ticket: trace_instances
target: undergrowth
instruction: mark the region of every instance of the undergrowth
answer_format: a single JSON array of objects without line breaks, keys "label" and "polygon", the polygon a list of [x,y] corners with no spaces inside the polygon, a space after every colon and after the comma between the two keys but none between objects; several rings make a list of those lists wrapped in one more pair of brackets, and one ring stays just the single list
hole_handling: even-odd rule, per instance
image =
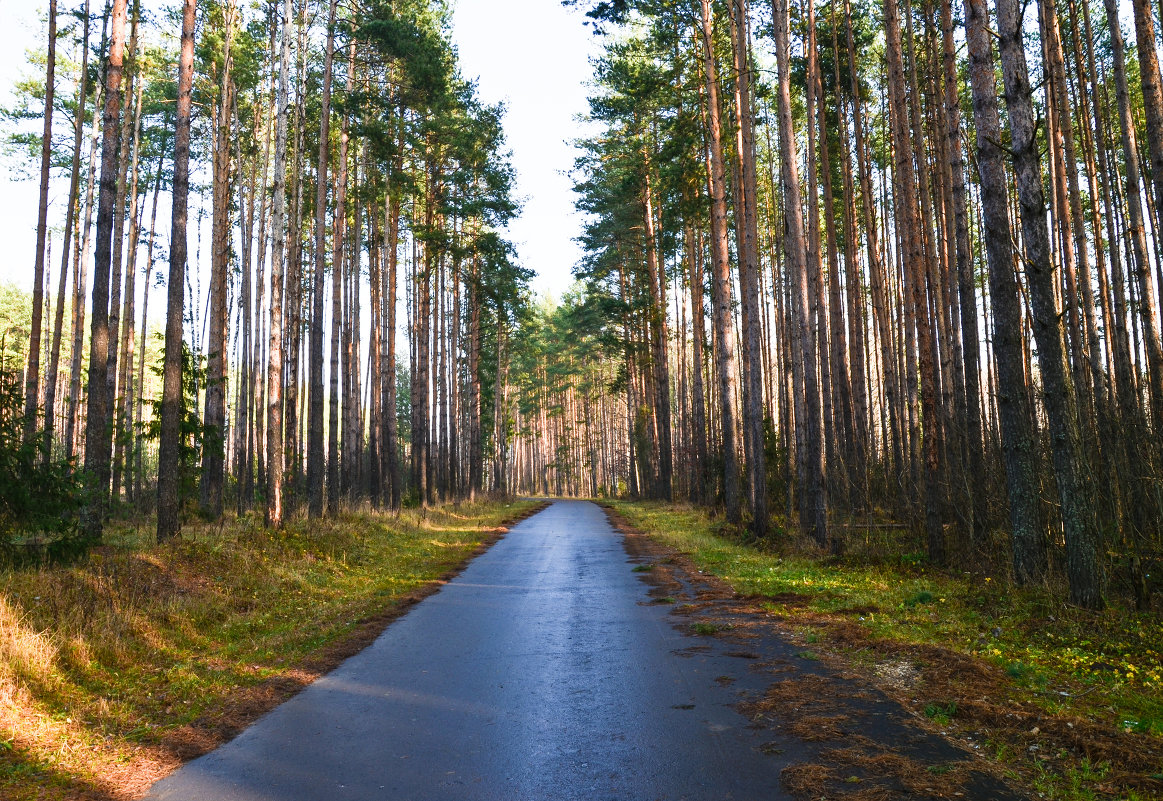
[{"label": "undergrowth", "polygon": [[[529,502],[468,504],[396,516],[362,513],[325,521],[294,521],[281,531],[267,531],[258,517],[244,517],[219,526],[189,525],[181,539],[163,547],[152,544],[153,525],[112,525],[103,545],[77,564],[0,572],[0,797],[14,801],[95,794],[127,798],[182,759],[207,748],[286,687],[306,684],[324,667],[317,654],[350,636],[361,622],[381,615],[431,586],[487,539],[493,528],[535,504]],[[238,703],[239,692],[249,693],[247,705]]]}]

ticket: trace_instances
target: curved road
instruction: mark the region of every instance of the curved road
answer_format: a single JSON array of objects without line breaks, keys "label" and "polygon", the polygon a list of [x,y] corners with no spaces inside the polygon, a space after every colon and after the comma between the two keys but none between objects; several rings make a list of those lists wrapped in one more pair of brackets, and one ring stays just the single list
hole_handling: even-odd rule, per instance
[{"label": "curved road", "polygon": [[648,590],[599,506],[584,502],[559,502],[519,524],[450,583],[389,627],[374,644],[261,719],[236,739],[155,784],[147,798],[157,801],[306,801],[374,799],[780,799],[779,770],[793,754],[777,760],[758,751],[765,736],[731,707],[739,698],[712,681],[719,671],[708,656],[682,649],[692,641],[668,622],[668,607],[649,603]]}]

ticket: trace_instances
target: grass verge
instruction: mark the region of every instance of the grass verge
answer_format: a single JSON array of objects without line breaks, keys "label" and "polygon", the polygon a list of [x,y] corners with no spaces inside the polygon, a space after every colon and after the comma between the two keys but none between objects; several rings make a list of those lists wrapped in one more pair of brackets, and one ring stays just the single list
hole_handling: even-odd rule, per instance
[{"label": "grass verge", "polygon": [[324,521],[296,521],[277,533],[264,529],[259,518],[246,517],[220,526],[187,525],[183,538],[165,547],[152,544],[152,527],[114,527],[101,547],[81,564],[0,573],[0,798],[22,801],[34,799],[132,799],[180,763],[229,739],[254,719],[371,642],[389,621],[438,587],[503,532],[504,525],[538,508],[536,501],[478,503],[391,515],[361,513]]},{"label": "grass verge", "polygon": [[1018,773],[1042,798],[1078,800],[1100,798],[1146,799],[1163,797],[1163,629],[1158,616],[1115,607],[1099,613],[1068,607],[1046,589],[1016,589],[986,577],[935,570],[916,559],[880,560],[877,564],[856,556],[837,559],[787,548],[760,548],[735,541],[702,510],[676,504],[613,502],[609,506],[632,526],[685,555],[697,570],[720,577],[737,593],[758,601],[793,637],[864,671],[935,729],[961,737]]}]

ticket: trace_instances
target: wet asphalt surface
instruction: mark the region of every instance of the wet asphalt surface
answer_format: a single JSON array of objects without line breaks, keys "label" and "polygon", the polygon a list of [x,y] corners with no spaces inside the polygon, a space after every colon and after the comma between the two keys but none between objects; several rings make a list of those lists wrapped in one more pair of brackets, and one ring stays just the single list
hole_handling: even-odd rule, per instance
[{"label": "wet asphalt surface", "polygon": [[[400,799],[636,799],[791,799],[779,782],[782,768],[814,758],[821,746],[755,721],[738,711],[740,701],[759,697],[775,678],[764,666],[795,664],[797,647],[771,636],[741,645],[719,637],[695,637],[642,578],[601,508],[587,502],[559,502],[519,524],[447,585],[390,626],[373,645],[274,710],[230,742],[155,784],[146,799],[157,801],[341,801]],[[860,732],[933,764],[964,759],[965,753],[912,727],[900,707],[877,693],[860,692]],[[988,782],[965,794],[969,798],[1014,798]],[[795,670],[822,672],[810,663]]]}]

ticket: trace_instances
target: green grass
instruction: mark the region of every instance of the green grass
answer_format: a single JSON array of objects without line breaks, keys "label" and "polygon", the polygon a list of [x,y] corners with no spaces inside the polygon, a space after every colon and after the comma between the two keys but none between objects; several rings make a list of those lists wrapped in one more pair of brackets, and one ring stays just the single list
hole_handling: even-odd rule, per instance
[{"label": "green grass", "polygon": [[[715,533],[719,525],[702,510],[676,504],[615,502],[611,505],[637,527],[691,557],[697,567],[725,579],[738,593],[778,598],[792,595],[802,599],[805,613],[847,613],[866,627],[871,635],[915,643],[941,644],[984,658],[1004,669],[1018,664],[1016,680],[1100,692],[1104,706],[1113,704],[1121,716],[1150,722],[1150,733],[1163,736],[1163,628],[1157,615],[1116,607],[1097,613],[1071,608],[1045,588],[1018,589],[991,578],[954,575],[925,566],[913,567],[887,559],[878,564],[826,558],[788,548],[781,552],[754,547]],[[793,617],[797,606],[778,604],[779,610]]]},{"label": "green grass", "polygon": [[[727,526],[704,511],[681,504],[614,502],[612,506],[638,529],[687,555],[698,569],[723,578],[738,594],[768,598],[767,606],[811,643],[821,639],[816,627],[822,619],[853,621],[865,629],[868,639],[946,648],[995,664],[1027,702],[1049,714],[1067,714],[1103,722],[1124,731],[1163,736],[1163,627],[1157,615],[1115,606],[1097,613],[1071,607],[1051,588],[1018,589],[997,578],[935,569],[905,544],[893,549],[893,537],[906,542],[898,528],[865,534],[876,548],[852,547],[854,554],[839,559],[808,550],[777,529],[770,542],[746,544]],[[940,722],[953,718],[955,710],[943,707],[930,717]],[[868,660],[869,655],[858,650],[847,655],[854,661]],[[1082,793],[1054,797],[1084,798]]]},{"label": "green grass", "polygon": [[231,720],[230,703],[265,681],[281,680],[302,684],[326,664],[325,650],[349,639],[362,621],[382,617],[408,597],[429,588],[476,549],[495,526],[536,504],[529,502],[468,504],[400,515],[352,514],[325,521],[295,521],[279,532],[266,531],[259,518],[246,517],[220,526],[188,525],[183,538],[167,546],[153,545],[151,526],[113,526],[104,545],[79,565],[0,572],[0,797],[17,801],[74,797],[88,791],[116,793],[142,773],[167,762],[157,745],[169,736]]}]

